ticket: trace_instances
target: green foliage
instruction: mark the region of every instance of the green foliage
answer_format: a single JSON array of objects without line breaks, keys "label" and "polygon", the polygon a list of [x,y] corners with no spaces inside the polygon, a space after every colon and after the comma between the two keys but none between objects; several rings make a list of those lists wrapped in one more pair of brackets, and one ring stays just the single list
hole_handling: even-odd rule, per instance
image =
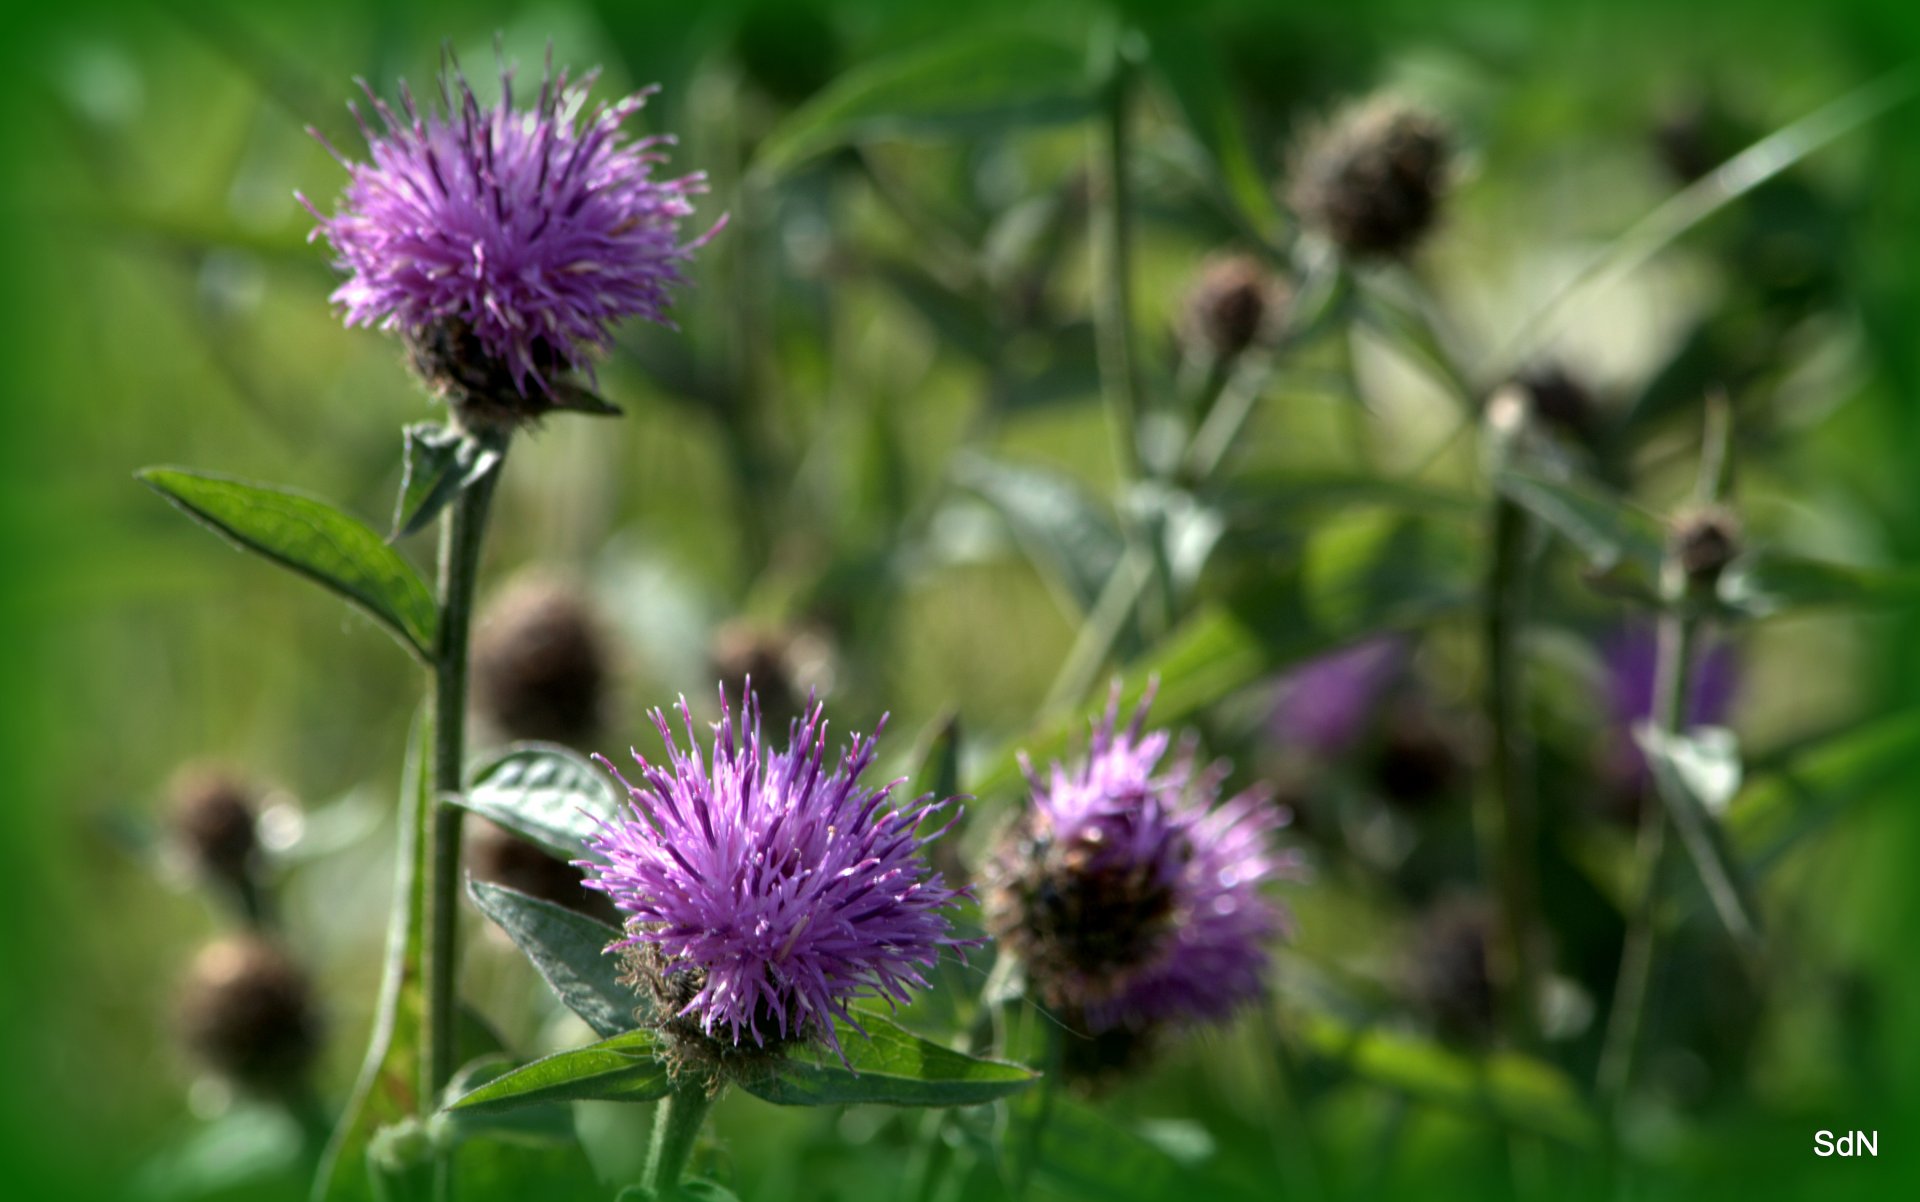
[{"label": "green foliage", "polygon": [[499,1075],[451,1102],[450,1112],[481,1114],[564,1101],[651,1102],[666,1096],[672,1089],[671,1077],[660,1055],[657,1035],[650,1030],[631,1030],[586,1047],[556,1053]]},{"label": "green foliage", "polygon": [[470,487],[498,466],[506,447],[502,435],[478,436],[451,426],[417,422],[404,431],[402,487],[396,501],[392,538],[399,539],[423,530],[463,489]]},{"label": "green foliage", "polygon": [[431,657],[436,639],[437,610],[431,593],[417,572],[369,527],[315,498],[211,474],[159,467],[142,470],[138,478],[190,516],[243,549],[253,551],[332,590],[378,621],[423,661]]},{"label": "green foliage", "polygon": [[858,1028],[841,1021],[835,1023],[835,1035],[846,1063],[830,1047],[818,1042],[795,1048],[771,1066],[766,1076],[743,1079],[740,1087],[760,1098],[779,1105],[814,1106],[872,1103],[902,1106],[964,1106],[989,1102],[1027,1088],[1039,1078],[1035,1072],[1017,1064],[970,1056],[913,1034],[881,1014],[869,1011],[858,1014]]},{"label": "green foliage", "polygon": [[453,803],[493,821],[568,861],[585,856],[587,841],[599,833],[602,822],[613,820],[620,811],[615,789],[606,771],[574,752],[558,745],[530,743],[517,745],[472,772],[468,791],[452,799]]},{"label": "green foliage", "polygon": [[480,880],[469,880],[468,893],[477,908],[500,927],[526,955],[559,999],[601,1036],[614,1036],[637,1027],[636,1010],[643,1002],[632,987],[620,982],[618,960],[606,950],[621,937],[618,930],[567,908]]}]

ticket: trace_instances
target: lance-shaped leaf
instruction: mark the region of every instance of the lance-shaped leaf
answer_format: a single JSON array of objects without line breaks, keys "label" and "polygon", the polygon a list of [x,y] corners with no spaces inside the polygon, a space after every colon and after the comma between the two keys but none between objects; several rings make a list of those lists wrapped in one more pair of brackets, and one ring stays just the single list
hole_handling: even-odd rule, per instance
[{"label": "lance-shaped leaf", "polygon": [[1043,576],[1067,598],[1078,614],[1090,613],[1124,552],[1124,539],[1112,518],[1073,480],[1043,468],[1013,464],[978,455],[966,455],[955,464],[955,480],[984,499],[1002,516],[1017,543]]},{"label": "lance-shaped leaf", "polygon": [[1730,610],[1757,619],[1812,608],[1913,606],[1920,603],[1920,575],[1910,571],[1851,566],[1760,550],[1732,565],[1719,583],[1719,600]]},{"label": "lance-shaped leaf", "polygon": [[1091,110],[1092,88],[1082,53],[1070,45],[1021,33],[996,33],[949,40],[880,60],[845,74],[832,85],[795,111],[761,144],[754,163],[756,172],[783,173],[839,146],[875,137],[968,135],[1016,125],[1057,123],[1079,119]]},{"label": "lance-shaped leaf", "polygon": [[1656,519],[1583,483],[1551,479],[1516,469],[1500,472],[1496,483],[1502,494],[1575,544],[1585,554],[1595,572],[1631,582],[1649,590],[1659,581],[1665,539]]},{"label": "lance-shaped leaf", "polygon": [[[554,1102],[543,1105],[490,1109],[483,1107],[448,1112],[448,1129],[454,1138],[461,1141],[483,1138],[530,1144],[567,1143],[575,1137],[571,1109],[563,1103]],[[517,1066],[504,1054],[494,1054],[468,1063],[457,1072],[447,1086],[443,1098],[450,1103],[516,1070]]]},{"label": "lance-shaped leaf", "polygon": [[447,1108],[454,1114],[482,1114],[562,1101],[653,1102],[671,1092],[672,1083],[667,1067],[659,1057],[658,1035],[650,1030],[632,1030],[588,1046],[556,1053],[501,1075],[460,1097]]},{"label": "lance-shaped leaf", "polygon": [[1784,754],[1749,764],[1751,782],[1732,805],[1727,820],[1729,831],[1756,875],[1765,873],[1793,848],[1869,798],[1900,797],[1897,786],[1906,780],[1920,752],[1920,711],[1908,710],[1863,723],[1849,723],[1842,729],[1793,748]]},{"label": "lance-shaped leaf", "polygon": [[557,745],[528,743],[516,745],[472,773],[466,793],[450,800],[468,810],[481,815],[568,861],[587,855],[586,841],[599,833],[601,822],[616,819],[621,805],[607,773],[577,753]]},{"label": "lance-shaped leaf", "polygon": [[424,973],[426,860],[429,842],[425,832],[431,816],[429,758],[423,751],[430,739],[430,722],[424,716],[417,724],[409,754],[398,819],[400,832],[394,892],[403,903],[395,907],[389,927],[380,995],[375,1008],[375,1024],[359,1078],[320,1162],[312,1195],[314,1202],[375,1202],[367,1155],[376,1133],[417,1116],[425,1071],[424,1041],[426,1014]]},{"label": "lance-shaped leaf", "polygon": [[453,427],[431,423],[420,423],[407,427],[404,433],[403,477],[393,520],[393,540],[408,536],[426,527],[460,492],[481,480],[499,464],[506,445],[500,435],[474,435]]},{"label": "lance-shaped leaf", "polygon": [[774,1104],[815,1106],[872,1103],[905,1106],[962,1106],[988,1102],[1022,1090],[1039,1078],[1037,1073],[1020,1065],[970,1056],[917,1036],[879,1013],[863,1012],[858,1016],[865,1033],[837,1021],[835,1034],[851,1068],[829,1047],[816,1042],[792,1050],[763,1076],[742,1081],[741,1088]]},{"label": "lance-shaped leaf", "polygon": [[468,893],[477,908],[500,927],[528,957],[557,996],[601,1037],[612,1036],[636,1029],[640,999],[634,990],[618,981],[619,968],[616,959],[604,950],[621,936],[618,930],[567,908],[484,881],[469,880]]},{"label": "lance-shaped leaf", "polygon": [[372,529],[317,498],[224,477],[159,466],[141,471],[137,477],[187,514],[243,549],[253,551],[323,585],[366,612],[424,661],[430,658],[435,646],[438,615],[433,596],[415,569]]},{"label": "lance-shaped leaf", "polygon": [[1726,767],[1713,768],[1710,761],[1726,757],[1704,751],[1685,735],[1669,735],[1645,722],[1634,730],[1634,737],[1645,754],[1660,799],[1664,803],[1697,870],[1717,915],[1742,951],[1750,954],[1758,951],[1760,936],[1757,915],[1741,866],[1732,857],[1708,796],[1703,796],[1702,788],[1716,788],[1725,783]]}]

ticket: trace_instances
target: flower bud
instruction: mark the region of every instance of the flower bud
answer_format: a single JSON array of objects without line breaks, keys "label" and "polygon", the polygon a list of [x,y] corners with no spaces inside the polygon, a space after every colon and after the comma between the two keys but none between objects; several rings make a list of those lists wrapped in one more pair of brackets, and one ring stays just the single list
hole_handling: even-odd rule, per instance
[{"label": "flower bud", "polygon": [[582,872],[569,863],[492,822],[482,818],[470,817],[467,826],[466,867],[472,878],[491,883],[612,923],[618,918],[603,894],[585,889]]},{"label": "flower bud", "polygon": [[1393,98],[1376,98],[1345,109],[1328,124],[1312,132],[1293,158],[1288,200],[1303,222],[1326,236],[1352,257],[1400,257],[1408,253],[1433,224],[1444,182],[1449,135],[1437,118]]},{"label": "flower bud", "polygon": [[479,715],[503,738],[545,740],[578,747],[593,742],[605,725],[608,702],[610,649],[599,618],[584,590],[543,576],[527,576],[512,583],[483,611],[475,633],[472,661],[474,704]]},{"label": "flower bud", "polygon": [[1271,338],[1283,321],[1290,295],[1286,286],[1259,260],[1247,254],[1214,257],[1204,264],[1187,299],[1185,322],[1186,337],[1219,359],[1233,359],[1254,344]]},{"label": "flower bud", "polygon": [[1576,443],[1588,443],[1598,431],[1598,415],[1593,397],[1585,385],[1556,363],[1547,363],[1535,367],[1521,374],[1516,381],[1524,392],[1533,416],[1541,426],[1559,433]]},{"label": "flower bud", "polygon": [[1719,505],[1705,505],[1686,510],[1676,516],[1671,525],[1669,548],[1685,579],[1689,592],[1698,595],[1712,593],[1726,567],[1742,552],[1739,518],[1731,511]]},{"label": "flower bud", "polygon": [[825,640],[808,632],[757,624],[743,618],[721,623],[712,636],[709,652],[711,674],[729,691],[744,694],[749,678],[760,701],[768,730],[784,732],[792,722],[802,716],[812,695],[828,693],[832,679],[831,653]]},{"label": "flower bud", "polygon": [[169,841],[197,877],[224,885],[243,887],[250,881],[258,851],[256,828],[257,796],[254,787],[237,774],[222,768],[196,764],[183,769],[171,781],[166,825]]},{"label": "flower bud", "polygon": [[181,995],[178,1014],[180,1036],[187,1051],[197,1061],[242,1088],[259,1093],[287,1093],[302,1086],[321,1046],[320,1023],[308,975],[283,950],[256,937],[242,936],[209,944],[194,960]]},{"label": "flower bud", "polygon": [[1435,712],[1428,702],[1404,696],[1391,706],[1383,720],[1373,779],[1387,802],[1410,809],[1424,808],[1448,797],[1465,781],[1473,751],[1467,733]]}]

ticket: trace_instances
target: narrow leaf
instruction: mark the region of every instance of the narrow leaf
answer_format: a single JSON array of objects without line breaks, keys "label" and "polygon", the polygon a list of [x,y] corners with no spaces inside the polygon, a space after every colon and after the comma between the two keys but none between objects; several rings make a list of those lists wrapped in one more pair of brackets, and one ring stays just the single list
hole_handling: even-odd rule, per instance
[{"label": "narrow leaf", "polygon": [[1912,606],[1920,603],[1920,574],[1909,571],[1850,566],[1760,550],[1732,566],[1719,584],[1719,600],[1730,610],[1757,619],[1814,608]]},{"label": "narrow leaf", "polygon": [[451,801],[501,825],[568,861],[587,856],[586,842],[599,833],[601,823],[618,817],[619,804],[614,785],[604,770],[573,751],[557,745],[532,743],[516,745],[472,774],[468,791]]},{"label": "narrow leaf", "polygon": [[619,930],[558,905],[485,881],[469,880],[468,893],[477,908],[500,927],[528,957],[557,996],[603,1038],[636,1029],[640,998],[632,988],[618,982],[618,961],[604,950],[621,937]]},{"label": "narrow leaf", "polygon": [[1625,574],[1650,585],[1658,580],[1665,541],[1656,519],[1589,486],[1577,482],[1553,480],[1518,470],[1507,470],[1498,475],[1497,485],[1501,493],[1575,544],[1597,572]]},{"label": "narrow leaf", "polygon": [[[567,1143],[575,1137],[571,1107],[558,1102],[510,1109],[478,1108],[448,1112],[451,1131],[461,1141],[483,1138],[531,1144]],[[468,1063],[450,1080],[444,1097],[450,1100],[460,1098],[512,1072],[516,1067],[507,1056],[496,1054]]]},{"label": "narrow leaf", "polygon": [[1757,952],[1760,942],[1758,918],[1742,869],[1729,852],[1719,822],[1710,811],[1709,801],[1695,788],[1701,774],[1689,771],[1684,763],[1694,752],[1683,736],[1668,735],[1643,722],[1633,734],[1646,756],[1657,791],[1685,845],[1717,915],[1743,953]]},{"label": "narrow leaf", "polygon": [[500,439],[474,436],[453,427],[421,422],[407,427],[404,434],[403,477],[394,515],[392,540],[408,536],[426,527],[461,491],[482,479],[499,464],[504,449]]},{"label": "narrow leaf", "polygon": [[742,1089],[778,1105],[833,1105],[871,1103],[905,1106],[956,1106],[980,1104],[1017,1092],[1038,1080],[1038,1074],[1018,1064],[973,1057],[919,1037],[878,1013],[863,1012],[858,1016],[865,1034],[844,1023],[836,1023],[836,1035],[851,1069],[828,1047],[814,1043],[792,1052],[763,1077],[742,1082]]},{"label": "narrow leaf", "polygon": [[1091,110],[1091,88],[1081,53],[1070,46],[1020,33],[994,33],[956,39],[874,62],[843,74],[836,82],[790,115],[761,145],[754,165],[757,172],[784,173],[837,146],[876,137],[958,135],[1015,126],[1075,121]]},{"label": "narrow leaf", "polygon": [[137,474],[139,479],[195,519],[243,549],[254,551],[334,591],[381,623],[421,659],[429,659],[436,644],[437,611],[433,596],[415,569],[369,527],[316,498],[224,477],[171,468],[148,468]]},{"label": "narrow leaf", "polygon": [[965,455],[955,463],[955,480],[990,503],[1002,515],[1019,546],[1045,578],[1064,594],[1080,615],[1091,611],[1124,552],[1124,540],[1113,520],[1074,480],[1046,469],[1004,462],[981,455]]},{"label": "narrow leaf", "polygon": [[430,720],[424,716],[417,722],[410,746],[398,815],[399,843],[396,854],[395,897],[405,901],[394,909],[389,926],[380,995],[375,1009],[375,1023],[362,1069],[317,1171],[312,1196],[315,1202],[376,1202],[365,1158],[377,1131],[417,1116],[425,1071],[423,1042],[425,1027],[424,955],[427,828],[431,814],[430,763],[425,750],[431,738]]},{"label": "narrow leaf", "polygon": [[658,1037],[652,1030],[633,1030],[588,1046],[551,1055],[504,1074],[457,1099],[449,1108],[450,1112],[480,1114],[561,1101],[602,1101],[647,1102],[657,1100],[671,1091],[672,1085],[666,1066],[658,1057]]}]

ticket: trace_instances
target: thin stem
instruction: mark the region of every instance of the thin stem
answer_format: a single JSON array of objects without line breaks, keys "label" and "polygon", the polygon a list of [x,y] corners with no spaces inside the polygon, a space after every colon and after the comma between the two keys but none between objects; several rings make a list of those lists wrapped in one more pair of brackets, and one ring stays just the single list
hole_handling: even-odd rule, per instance
[{"label": "thin stem", "polygon": [[1538,999],[1534,928],[1537,893],[1533,864],[1536,833],[1530,758],[1525,738],[1519,641],[1525,604],[1527,521],[1524,511],[1503,496],[1494,501],[1491,516],[1492,553],[1487,576],[1484,637],[1487,672],[1487,706],[1492,737],[1493,779],[1479,818],[1489,869],[1495,879],[1503,925],[1498,967],[1507,1021],[1523,1045],[1532,1042],[1535,1005]]},{"label": "thin stem", "polygon": [[[469,638],[479,563],[490,504],[503,464],[496,463],[494,469],[459,493],[443,521],[439,568],[440,620],[434,667],[434,710],[432,760],[433,805],[426,894],[427,1060],[420,1110],[424,1119],[438,1111],[441,1092],[454,1072],[456,1014],[457,928],[462,811],[444,800],[462,789]],[[442,1156],[439,1195],[448,1196],[450,1189]]]},{"label": "thin stem", "polygon": [[[1628,928],[1598,1069],[1597,1086],[1606,1119],[1616,1128],[1631,1076],[1632,1063],[1643,1017],[1655,948],[1657,885],[1668,836],[1666,808],[1653,798],[1644,799],[1635,857]],[[1662,734],[1677,734],[1684,716],[1697,622],[1681,611],[1663,614],[1658,630],[1653,721]]]},{"label": "thin stem", "polygon": [[1133,89],[1134,66],[1123,46],[1126,34],[1115,31],[1107,91],[1105,115],[1096,162],[1095,204],[1092,212],[1097,348],[1114,448],[1116,468],[1123,490],[1137,480],[1141,470],[1138,423],[1142,407],[1142,390],[1136,353],[1132,288],[1128,118]]},{"label": "thin stem", "polygon": [[695,1081],[670,1093],[658,1103],[648,1155],[640,1185],[647,1197],[658,1198],[669,1197],[682,1180],[686,1165],[703,1123],[716,1095],[709,1093],[704,1083]]},{"label": "thin stem", "polygon": [[1033,1112],[1022,1134],[1015,1165],[1014,1196],[1021,1199],[1028,1196],[1033,1172],[1039,1159],[1045,1133],[1053,1112],[1065,1049],[1064,1044],[1065,1034],[1059,1022],[1049,1015],[1043,1023],[1045,1041],[1041,1064],[1042,1078],[1034,1091]]}]

